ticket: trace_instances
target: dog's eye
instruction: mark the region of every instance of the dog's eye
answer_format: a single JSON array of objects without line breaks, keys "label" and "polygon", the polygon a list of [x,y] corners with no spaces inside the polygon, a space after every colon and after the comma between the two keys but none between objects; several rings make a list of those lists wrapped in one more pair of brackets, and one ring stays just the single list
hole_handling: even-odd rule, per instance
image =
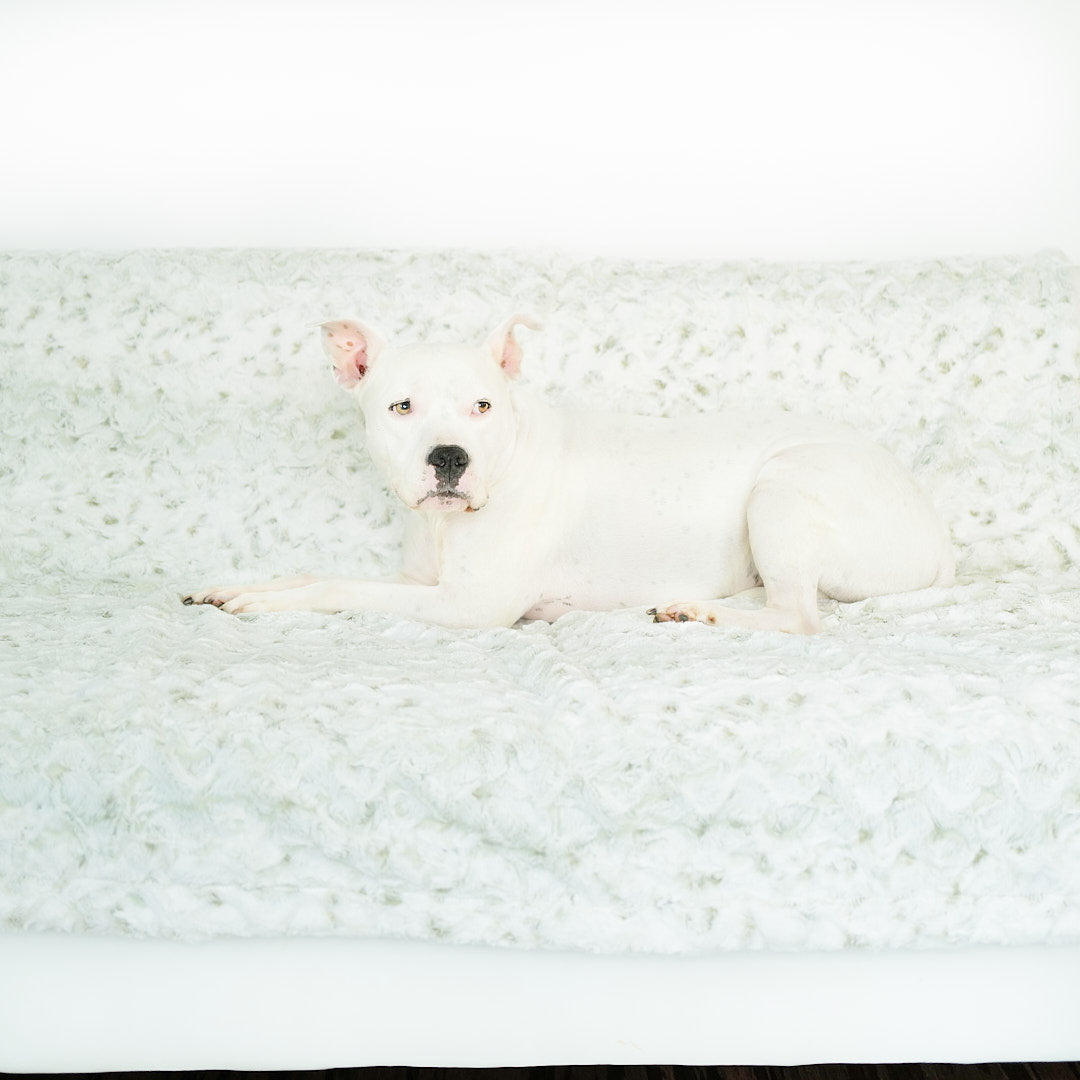
[{"label": "dog's eye", "polygon": [[491,410],[492,406],[489,401],[482,399],[477,401],[474,407],[473,411],[478,414],[484,414]]},{"label": "dog's eye", "polygon": [[391,411],[399,415],[407,415],[411,409],[411,403],[409,399],[406,399],[395,403],[390,406],[390,411]]}]

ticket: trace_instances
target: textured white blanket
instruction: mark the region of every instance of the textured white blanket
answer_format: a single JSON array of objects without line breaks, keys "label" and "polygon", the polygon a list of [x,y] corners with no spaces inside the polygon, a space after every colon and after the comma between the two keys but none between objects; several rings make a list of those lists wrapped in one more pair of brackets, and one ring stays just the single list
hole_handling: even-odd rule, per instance
[{"label": "textured white blanket", "polygon": [[[222,934],[392,935],[529,946],[652,951],[1080,941],[1080,312],[1076,271],[1060,257],[842,266],[662,264],[524,256],[320,251],[27,255],[0,256],[0,927],[192,937]],[[546,331],[526,337],[526,371],[535,385],[599,407],[652,413],[764,404],[845,417],[913,464],[948,519],[959,551],[957,587],[831,608],[823,635],[809,639],[650,622],[642,611],[576,615],[508,630],[448,632],[372,614],[239,617],[178,604],[178,593],[204,583],[301,571],[378,575],[393,570],[399,514],[367,462],[354,404],[329,377],[313,323],[352,314],[403,337],[474,338],[521,308],[542,316]]]}]

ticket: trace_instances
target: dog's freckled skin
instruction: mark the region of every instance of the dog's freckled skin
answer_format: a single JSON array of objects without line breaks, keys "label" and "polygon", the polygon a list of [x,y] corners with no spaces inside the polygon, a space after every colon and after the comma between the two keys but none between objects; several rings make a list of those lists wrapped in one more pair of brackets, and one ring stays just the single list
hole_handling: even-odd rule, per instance
[{"label": "dog's freckled skin", "polygon": [[[571,610],[605,610],[667,602],[647,610],[656,622],[696,620],[719,626],[810,633],[820,631],[819,594],[841,601],[952,584],[952,554],[945,528],[909,473],[887,452],[853,431],[823,420],[790,415],[694,414],[677,420],[574,412],[534,398],[519,381],[523,355],[514,328],[539,328],[531,318],[516,314],[479,346],[427,344],[392,347],[363,323],[343,319],[323,325],[323,344],[339,383],[355,394],[366,423],[368,451],[410,512],[397,581],[301,577],[248,586],[208,588],[185,596],[184,604],[212,604],[228,612],[373,610],[452,627],[509,626],[522,617],[552,619]],[[722,599],[762,584],[765,606],[727,606]],[[671,603],[679,595],[701,598]]]}]

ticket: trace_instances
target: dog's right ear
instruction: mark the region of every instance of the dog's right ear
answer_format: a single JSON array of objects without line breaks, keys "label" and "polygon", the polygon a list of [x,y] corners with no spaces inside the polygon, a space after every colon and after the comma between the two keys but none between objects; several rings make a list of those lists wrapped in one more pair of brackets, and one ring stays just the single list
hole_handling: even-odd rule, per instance
[{"label": "dog's right ear", "polygon": [[321,325],[323,348],[333,364],[336,379],[344,388],[352,388],[360,382],[369,367],[384,347],[384,342],[373,330],[359,322],[351,320],[336,320]]}]

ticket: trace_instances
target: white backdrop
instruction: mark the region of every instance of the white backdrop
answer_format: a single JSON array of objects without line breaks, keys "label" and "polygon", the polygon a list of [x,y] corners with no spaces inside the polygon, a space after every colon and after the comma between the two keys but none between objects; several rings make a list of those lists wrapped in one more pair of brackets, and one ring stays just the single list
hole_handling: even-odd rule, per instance
[{"label": "white backdrop", "polygon": [[773,258],[845,258],[1033,251],[1053,245],[1080,259],[1080,5],[1073,0],[414,0],[161,0],[0,0],[0,247],[216,245],[560,248],[584,253]]}]

